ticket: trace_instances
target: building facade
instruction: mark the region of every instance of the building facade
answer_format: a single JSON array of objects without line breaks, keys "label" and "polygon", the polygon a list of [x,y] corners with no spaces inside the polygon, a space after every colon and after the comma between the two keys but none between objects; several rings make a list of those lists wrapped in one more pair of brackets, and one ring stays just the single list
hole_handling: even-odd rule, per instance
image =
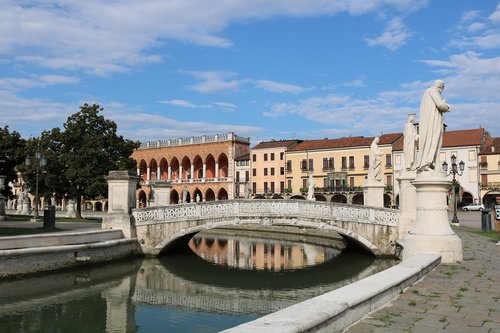
[{"label": "building facade", "polygon": [[493,138],[489,136],[485,141],[479,154],[480,191],[481,201],[487,207],[491,208],[495,203],[495,198],[500,196],[500,137]]},{"label": "building facade", "polygon": [[140,147],[130,156],[137,161],[137,173],[140,178],[140,187],[137,191],[138,207],[149,207],[154,200],[154,181],[170,181],[172,186],[170,193],[170,204],[185,203],[199,201],[225,200],[234,198],[235,159],[243,155],[249,154],[250,139],[246,137],[239,137],[233,133],[184,138],[170,139],[142,143]]},{"label": "building facade", "polygon": [[283,198],[286,188],[286,157],[287,151],[292,148],[302,141],[296,140],[271,140],[273,141],[262,142],[258,144],[251,149],[251,157],[250,161],[251,171],[252,193],[258,197],[272,197],[274,196]]},{"label": "building facade", "polygon": [[[294,198],[305,198],[309,180],[309,174],[312,173],[314,184],[316,200],[360,204],[364,203],[362,186],[367,176],[369,167],[369,149],[375,137],[356,136],[335,139],[305,140],[286,152],[286,186]],[[402,133],[381,134],[378,146],[383,153],[382,160],[382,167],[383,181],[386,186],[384,204],[390,207],[393,203],[392,190],[394,183],[392,164],[392,148],[402,137]]]},{"label": "building facade", "polygon": [[235,188],[234,198],[250,198],[251,194],[251,190],[250,186],[251,182],[250,171],[250,154],[245,154],[235,159],[235,173],[234,190]]},{"label": "building facade", "polygon": [[[443,142],[439,157],[438,167],[442,167],[443,161],[451,165],[451,156],[454,155],[458,163],[463,160],[465,166],[463,174],[455,176],[460,185],[461,189],[460,193],[461,199],[458,205],[463,205],[481,201],[480,188],[479,181],[480,177],[479,168],[479,154],[487,136],[486,131],[482,128],[477,129],[446,131],[443,134]],[[394,148],[394,168],[395,176],[397,179],[405,165],[402,142]],[[398,202],[399,190],[399,186],[395,187],[396,202]],[[449,174],[447,179],[452,180],[453,175]]]}]

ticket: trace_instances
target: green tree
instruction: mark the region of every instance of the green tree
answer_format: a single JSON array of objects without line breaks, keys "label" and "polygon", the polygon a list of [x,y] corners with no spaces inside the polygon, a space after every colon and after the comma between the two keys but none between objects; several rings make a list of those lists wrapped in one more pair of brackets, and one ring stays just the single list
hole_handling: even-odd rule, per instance
[{"label": "green tree", "polygon": [[[24,158],[24,151],[26,144],[26,140],[22,139],[19,133],[15,131],[11,132],[10,133],[8,125],[3,128],[0,128],[0,175],[6,175],[6,184],[17,179],[17,171],[16,166],[23,162]],[[8,186],[1,192],[6,196],[11,197],[12,193],[10,188]]]},{"label": "green tree", "polygon": [[88,198],[107,197],[107,183],[105,177],[112,170],[127,170],[134,171],[137,163],[130,157],[134,149],[139,147],[140,142],[125,139],[117,134],[117,124],[99,114],[103,109],[97,104],[90,105],[85,104],[80,107],[80,111],[70,116],[64,124],[64,131],[61,136],[60,156],[64,171],[64,175],[67,186],[66,190],[69,197],[77,200],[77,212],[80,214],[81,210],[80,203],[82,198]]}]

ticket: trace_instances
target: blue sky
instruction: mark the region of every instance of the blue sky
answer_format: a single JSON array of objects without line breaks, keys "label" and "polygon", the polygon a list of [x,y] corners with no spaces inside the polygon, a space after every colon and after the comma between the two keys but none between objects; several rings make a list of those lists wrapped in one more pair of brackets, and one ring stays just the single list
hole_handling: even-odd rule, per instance
[{"label": "blue sky", "polygon": [[0,0],[0,126],[8,125],[24,137],[39,136],[41,131],[63,126],[64,121],[84,103],[99,103],[105,110],[102,115],[117,122],[120,135],[141,141],[229,132],[251,137],[253,143],[261,140],[299,138],[304,139],[401,132],[409,112],[417,112],[422,92],[437,78],[447,82],[443,95],[453,109],[444,119],[450,130],[484,127],[494,136],[500,136],[500,2],[487,0],[253,0],[186,0],[182,1],[164,0],[71,0],[61,1],[39,0]]}]

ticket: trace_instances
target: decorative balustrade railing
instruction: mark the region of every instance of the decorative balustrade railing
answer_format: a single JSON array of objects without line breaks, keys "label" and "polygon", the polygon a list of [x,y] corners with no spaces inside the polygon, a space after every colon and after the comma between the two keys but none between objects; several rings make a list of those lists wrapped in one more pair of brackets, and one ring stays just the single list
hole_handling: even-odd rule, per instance
[{"label": "decorative balustrade railing", "polygon": [[[186,179],[174,179],[170,180],[172,184],[185,183],[206,183],[211,182],[209,183],[216,182],[232,182],[233,178],[231,177],[221,177],[217,178],[206,178]],[[150,184],[155,182],[156,180],[145,181],[141,179],[140,182],[141,185],[145,185]]]},{"label": "decorative balustrade railing", "polygon": [[142,142],[139,148],[140,149],[157,148],[174,146],[178,146],[194,144],[206,143],[219,142],[231,140],[248,143],[250,142],[250,138],[238,136],[233,133],[228,133],[224,134],[220,134],[206,135],[193,137],[181,138],[169,139],[153,141]]},{"label": "decorative balustrade railing", "polygon": [[160,207],[154,207],[132,210],[137,225],[146,224],[175,222],[186,219],[202,219],[226,217],[250,217],[254,216],[300,218],[313,218],[366,223],[374,223],[380,225],[397,226],[399,211],[390,209],[325,202],[321,202],[297,200],[231,200],[229,201],[216,201],[175,205]]}]

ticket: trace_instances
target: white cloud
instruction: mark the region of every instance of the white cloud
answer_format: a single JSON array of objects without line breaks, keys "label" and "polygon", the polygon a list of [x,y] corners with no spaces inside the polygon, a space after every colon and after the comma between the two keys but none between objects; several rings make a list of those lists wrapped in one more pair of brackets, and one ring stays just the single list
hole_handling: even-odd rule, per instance
[{"label": "white cloud", "polygon": [[158,103],[171,105],[186,108],[197,108],[198,106],[188,101],[184,100],[177,99],[174,99],[170,100],[163,100]]},{"label": "white cloud", "polygon": [[194,121],[182,122],[156,114],[129,112],[114,110],[107,114],[117,123],[121,133],[128,138],[145,141],[162,139],[176,137],[186,137],[210,134],[234,132],[242,136],[250,136],[262,130],[260,127],[244,125],[218,124],[200,121]]},{"label": "white cloud", "polygon": [[[180,1],[151,0],[145,1],[128,0],[114,1],[88,0],[83,1],[71,0],[62,2],[57,0],[31,1],[3,0],[0,5],[0,53],[15,62],[22,62],[46,68],[76,71],[82,70],[98,75],[107,75],[111,73],[124,72],[146,63],[162,61],[164,55],[156,53],[155,47],[171,39],[210,47],[230,47],[232,42],[219,34],[231,23],[280,16],[305,17],[336,14],[342,12],[358,15],[389,7],[405,12],[418,9],[426,5],[428,1],[396,0],[360,0],[326,1],[322,0],[296,1],[269,0],[249,1],[202,0]],[[393,35],[392,39],[401,39]]]},{"label": "white cloud", "polygon": [[243,81],[233,80],[228,79],[237,75],[235,73],[228,71],[208,71],[204,72],[186,72],[196,78],[202,80],[202,82],[187,87],[198,92],[205,93],[211,93],[220,92],[237,89],[242,82]]},{"label": "white cloud", "polygon": [[6,78],[0,79],[0,88],[1,88],[13,91],[38,87],[45,87],[53,85],[62,84],[74,84],[79,82],[78,78],[74,77],[59,75],[43,75],[41,76],[31,76],[27,78]]},{"label": "white cloud", "polygon": [[497,24],[500,23],[500,4],[498,4],[494,12],[489,16],[489,20],[493,23]]},{"label": "white cloud", "polygon": [[236,110],[238,106],[236,104],[225,102],[215,102],[212,104],[216,107],[222,108],[222,109],[226,111],[231,112]]},{"label": "white cloud", "polygon": [[410,32],[405,26],[401,18],[397,17],[388,22],[384,32],[380,35],[376,37],[372,38],[365,38],[365,40],[369,46],[383,46],[392,51],[393,51],[405,45],[408,39],[412,37],[413,33]]},{"label": "white cloud", "polygon": [[267,80],[259,80],[255,83],[257,83],[257,88],[260,88],[268,91],[280,93],[285,93],[298,94],[304,91],[302,87],[295,85],[283,83]]}]

